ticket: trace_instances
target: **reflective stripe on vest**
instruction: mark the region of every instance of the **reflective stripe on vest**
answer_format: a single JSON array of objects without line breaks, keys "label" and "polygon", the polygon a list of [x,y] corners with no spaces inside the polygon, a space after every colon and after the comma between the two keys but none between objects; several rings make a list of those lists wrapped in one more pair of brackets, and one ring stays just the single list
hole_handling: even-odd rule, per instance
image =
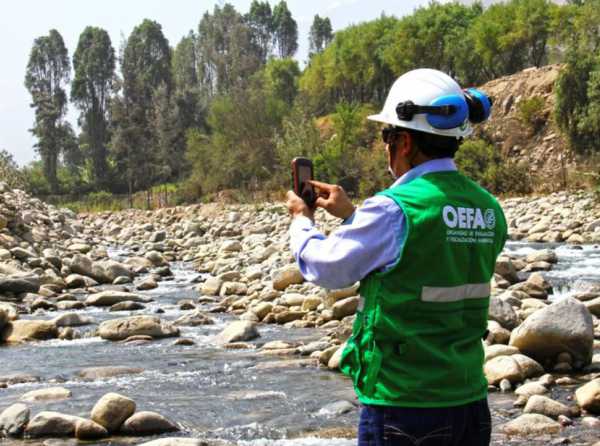
[{"label": "reflective stripe on vest", "polygon": [[468,284],[451,287],[423,287],[421,295],[421,300],[425,302],[454,302],[465,299],[475,299],[488,297],[491,293],[491,285],[489,281],[488,283]]}]

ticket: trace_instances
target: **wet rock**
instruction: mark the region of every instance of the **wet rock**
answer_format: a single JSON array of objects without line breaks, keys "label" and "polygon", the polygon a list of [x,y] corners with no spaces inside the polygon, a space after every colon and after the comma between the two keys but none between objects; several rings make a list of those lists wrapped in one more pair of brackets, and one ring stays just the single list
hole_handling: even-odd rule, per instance
[{"label": "wet rock", "polygon": [[577,403],[581,408],[591,413],[600,414],[600,378],[592,381],[577,389],[575,394]]},{"label": "wet rock", "polygon": [[357,309],[360,302],[360,297],[356,296],[340,299],[332,305],[331,309],[333,313],[333,319],[340,320],[347,316],[355,314]]},{"label": "wet rock", "polygon": [[149,277],[144,280],[136,285],[136,289],[143,291],[145,291],[155,289],[158,287],[158,283],[156,281],[153,277]]},{"label": "wet rock", "polygon": [[134,401],[122,395],[115,393],[108,393],[103,396],[94,406],[91,412],[91,419],[105,428],[110,433],[117,432],[125,421],[135,413],[136,405]]},{"label": "wet rock", "polygon": [[204,283],[199,286],[199,292],[204,295],[211,296],[215,296],[219,295],[220,289],[224,281],[216,277],[209,277]]},{"label": "wet rock", "polygon": [[342,354],[346,346],[346,342],[340,346],[332,356],[329,361],[327,365],[329,369],[335,370],[339,369]]},{"label": "wet rock", "polygon": [[528,378],[538,376],[544,373],[542,366],[532,359],[520,354],[516,354],[509,356],[498,356],[485,363],[484,370],[488,383],[493,385],[497,384],[503,379],[507,379],[512,383],[521,382]]},{"label": "wet rock", "polygon": [[28,392],[21,396],[20,400],[26,402],[47,401],[51,401],[62,400],[67,399],[71,397],[71,391],[65,388],[61,387],[54,387],[48,388],[35,390]]},{"label": "wet rock", "polygon": [[113,283],[118,278],[123,277],[132,278],[132,273],[128,266],[112,260],[107,260],[98,262],[93,265],[93,277],[102,283]]},{"label": "wet rock", "polygon": [[500,275],[506,280],[511,283],[515,283],[519,281],[516,269],[512,261],[508,258],[504,257],[500,257],[496,262],[495,273]]},{"label": "wet rock", "polygon": [[507,344],[509,341],[511,332],[501,326],[498,322],[494,321],[488,321],[487,326],[488,331],[488,335],[487,340],[492,344]]},{"label": "wet rock", "polygon": [[507,379],[502,379],[499,384],[499,387],[502,392],[507,392],[511,390],[512,390],[512,386],[511,382]]},{"label": "wet rock", "polygon": [[3,333],[0,333],[1,339],[8,343],[17,343],[36,340],[41,340],[54,339],[58,337],[58,330],[55,324],[49,321],[35,320],[16,320],[7,324]]},{"label": "wet rock", "polygon": [[107,429],[101,425],[91,420],[84,419],[77,422],[75,426],[75,431],[74,433],[76,438],[82,440],[93,440],[107,437],[109,434]]},{"label": "wet rock", "polygon": [[591,313],[597,317],[600,317],[600,297],[598,297],[584,302],[584,304]]},{"label": "wet rock", "polygon": [[179,429],[176,425],[158,413],[149,411],[142,411],[134,414],[124,422],[120,430],[122,433],[132,435],[150,435],[178,431]]},{"label": "wet rock", "polygon": [[501,429],[505,434],[510,435],[525,436],[547,434],[554,434],[559,432],[562,426],[557,422],[546,416],[538,414],[525,414],[503,425]]},{"label": "wet rock", "polygon": [[86,368],[81,370],[76,374],[81,378],[87,380],[95,380],[109,378],[126,375],[138,374],[143,372],[143,369],[139,368],[120,366],[104,366],[102,367],[94,367]]},{"label": "wet rock", "polygon": [[519,319],[517,315],[510,304],[496,297],[491,297],[490,301],[488,318],[499,323],[504,328],[511,330],[515,328],[519,323]]},{"label": "wet rock", "polygon": [[163,321],[157,317],[151,316],[134,316],[123,318],[106,321],[100,324],[98,331],[100,337],[107,340],[116,341],[122,340],[134,335],[145,335],[157,338],[179,336],[179,329],[170,322]]},{"label": "wet rock", "polygon": [[187,338],[179,338],[171,345],[176,346],[192,346],[196,344],[196,343],[193,339]]},{"label": "wet rock", "polygon": [[127,301],[136,302],[148,302],[152,299],[132,293],[112,290],[109,290],[89,295],[84,302],[88,306],[111,306],[118,303]]},{"label": "wet rock", "polygon": [[65,313],[53,319],[52,322],[58,327],[70,327],[87,325],[95,323],[91,317],[78,313]]},{"label": "wet rock", "polygon": [[566,416],[571,416],[571,409],[567,406],[559,402],[553,400],[545,396],[539,395],[532,395],[528,400],[523,413],[534,413],[544,415],[556,419],[561,415]]},{"label": "wet rock", "polygon": [[2,375],[0,377],[0,383],[5,383],[9,385],[17,384],[32,383],[39,382],[40,378],[39,377],[27,374],[23,374],[19,373],[20,374]]},{"label": "wet rock", "polygon": [[554,264],[558,262],[558,258],[555,252],[549,249],[534,251],[526,256],[526,260],[528,263],[543,262]]},{"label": "wet rock", "polygon": [[90,257],[86,255],[82,254],[75,254],[71,259],[69,266],[70,269],[73,273],[89,277],[94,277],[93,267],[93,263]]},{"label": "wet rock", "polygon": [[30,411],[26,405],[18,403],[10,406],[0,413],[0,438],[3,434],[15,437],[21,435],[29,421]]},{"label": "wet rock", "polygon": [[182,316],[173,322],[175,326],[193,326],[210,325],[214,324],[214,319],[205,314],[198,310],[193,312]]},{"label": "wet rock", "polygon": [[157,251],[151,251],[146,254],[145,257],[147,259],[151,262],[153,266],[158,267],[163,266],[167,266],[168,264],[167,260],[166,260],[162,254]]},{"label": "wet rock", "polygon": [[344,414],[352,411],[356,408],[352,403],[348,401],[343,400],[341,401],[337,401],[329,404],[325,406],[318,411],[317,415],[324,416],[336,416]]},{"label": "wet rock", "polygon": [[16,306],[16,305],[6,302],[0,302],[0,312],[4,313],[6,317],[5,323],[9,321],[12,321],[18,319],[18,310]]},{"label": "wet rock", "polygon": [[78,274],[70,274],[65,278],[65,282],[66,288],[72,289],[79,288],[85,288],[95,286],[99,284],[93,279],[89,277]]},{"label": "wet rock", "polygon": [[279,324],[284,324],[298,320],[302,319],[306,313],[301,311],[296,311],[284,310],[275,314],[275,322]]},{"label": "wet rock", "polygon": [[565,351],[569,352],[575,360],[588,364],[591,360],[594,335],[592,317],[585,305],[573,298],[565,298],[545,308],[538,310],[513,331],[510,341],[510,345],[517,347],[521,352],[541,361],[549,360],[554,361],[557,355]]},{"label": "wet rock", "polygon": [[[538,382],[531,382],[522,385],[515,390],[515,394],[519,396],[523,396],[528,398],[534,395],[542,395],[548,393],[548,389],[544,386]],[[541,411],[537,413],[542,413]]]},{"label": "wet rock", "polygon": [[[582,425],[583,426],[587,428],[596,430],[600,432],[600,419],[593,417],[583,417],[581,421]],[[596,443],[594,446],[598,445],[600,443]]]},{"label": "wet rock", "polygon": [[109,310],[110,312],[129,311],[135,311],[142,310],[146,308],[145,305],[142,304],[138,302],[128,301],[122,301],[124,302],[117,303],[111,306]]},{"label": "wet rock", "polygon": [[34,276],[24,276],[22,277],[0,277],[0,293],[5,293],[7,292],[16,294],[25,293],[37,293],[41,285],[39,278]]},{"label": "wet rock", "polygon": [[209,444],[204,440],[189,438],[175,437],[177,438],[164,438],[155,440],[138,445],[140,446],[209,446]]},{"label": "wet rock", "polygon": [[44,411],[39,413],[30,420],[24,432],[25,437],[33,438],[44,437],[54,437],[71,436],[75,433],[76,424],[84,420],[83,418],[50,411]]},{"label": "wet rock", "polygon": [[273,287],[275,290],[282,291],[292,284],[301,284],[305,281],[300,271],[296,265],[289,265],[277,271],[274,275],[273,282]]},{"label": "wet rock", "polygon": [[254,339],[260,336],[260,335],[256,327],[256,323],[249,321],[233,321],[223,331],[216,336],[215,340],[217,344],[223,344],[246,341]]}]

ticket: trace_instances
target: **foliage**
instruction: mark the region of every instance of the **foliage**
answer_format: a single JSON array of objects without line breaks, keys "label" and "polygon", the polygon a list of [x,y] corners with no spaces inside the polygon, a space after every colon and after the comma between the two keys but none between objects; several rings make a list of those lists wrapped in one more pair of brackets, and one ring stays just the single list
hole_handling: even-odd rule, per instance
[{"label": "foliage", "polygon": [[545,100],[539,96],[534,96],[520,101],[517,106],[517,111],[519,119],[523,125],[530,129],[534,134],[542,128],[546,121],[543,111]]},{"label": "foliage", "polygon": [[330,19],[327,17],[321,18],[317,13],[314,17],[309,34],[309,57],[317,53],[321,53],[329,44],[333,38],[333,32]]},{"label": "foliage", "polygon": [[70,78],[70,63],[67,50],[62,37],[58,31],[52,29],[48,35],[35,39],[26,69],[25,84],[32,97],[32,106],[35,110],[35,124],[31,131],[37,139],[36,148],[42,159],[44,172],[52,191],[57,192],[59,187],[57,178],[58,162],[61,149],[61,141],[65,136],[66,131],[64,121],[67,109],[67,97],[65,88]]},{"label": "foliage", "polygon": [[297,24],[288,8],[285,0],[281,0],[273,9],[273,25],[275,40],[275,46],[277,50],[277,53],[280,58],[287,58],[291,57],[296,53],[298,46],[298,31]]},{"label": "foliage", "polygon": [[502,157],[498,151],[490,144],[480,139],[472,139],[463,143],[456,155],[455,161],[460,171],[493,193],[530,193],[532,189],[530,175],[527,167],[514,163],[510,162]]},{"label": "foliage", "polygon": [[21,189],[25,188],[25,177],[14,160],[13,156],[7,151],[3,149],[0,152],[0,175],[1,181],[7,184],[9,188],[17,188]]}]

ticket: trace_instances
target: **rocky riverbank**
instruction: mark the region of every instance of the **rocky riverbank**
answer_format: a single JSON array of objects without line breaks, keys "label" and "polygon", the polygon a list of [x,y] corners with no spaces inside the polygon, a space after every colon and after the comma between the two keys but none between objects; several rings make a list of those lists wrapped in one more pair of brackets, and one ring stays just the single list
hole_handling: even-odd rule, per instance
[{"label": "rocky riverbank", "polygon": [[[11,345],[57,339],[72,343],[83,338],[101,338],[115,347],[150,344],[159,339],[173,338],[174,346],[193,346],[197,340],[182,335],[188,327],[210,326],[221,312],[237,318],[210,338],[212,344],[277,359],[270,367],[301,366],[337,370],[340,353],[350,332],[359,299],[357,285],[341,290],[325,290],[303,281],[286,244],[289,220],[281,203],[249,206],[196,205],[148,212],[134,211],[77,216],[66,210],[59,210],[0,184],[0,345],[0,356],[10,351]],[[511,437],[546,435],[550,442],[572,437],[574,444],[593,444],[591,432],[600,431],[600,282],[574,277],[567,279],[578,287],[559,300],[548,279],[560,259],[555,247],[564,242],[574,251],[600,242],[600,204],[587,193],[559,193],[544,197],[511,199],[503,201],[512,240],[549,244],[524,254],[508,248],[497,263],[486,346],[485,370],[491,390],[515,395],[513,409],[503,411],[503,424],[495,427],[495,445],[510,442]],[[89,401],[89,419],[45,410],[29,417],[31,398],[36,398],[36,410],[47,395],[63,398],[70,390],[53,386],[39,391],[42,397],[23,394],[21,402],[6,408],[1,402],[3,389],[31,379],[23,369],[21,375],[0,376],[0,430],[6,435],[32,437],[77,436],[79,424],[99,436],[139,436],[157,432],[127,427],[145,425],[134,417],[148,418],[152,412],[127,413],[117,428],[109,429],[94,416],[94,401]],[[173,262],[185,262],[195,269],[193,298],[177,301],[181,317],[167,318],[159,297],[150,293],[173,276]],[[291,329],[317,329],[318,338],[307,343],[278,339],[260,342],[271,323]],[[88,379],[134,373],[115,367],[83,370]],[[340,222],[319,212],[318,221],[325,232],[333,230]],[[129,406],[127,395],[113,396],[115,403],[107,405],[116,413]],[[100,323],[85,313],[91,308],[104,316]],[[155,413],[171,431],[178,425]],[[117,246],[122,254],[118,261],[110,253]]]}]

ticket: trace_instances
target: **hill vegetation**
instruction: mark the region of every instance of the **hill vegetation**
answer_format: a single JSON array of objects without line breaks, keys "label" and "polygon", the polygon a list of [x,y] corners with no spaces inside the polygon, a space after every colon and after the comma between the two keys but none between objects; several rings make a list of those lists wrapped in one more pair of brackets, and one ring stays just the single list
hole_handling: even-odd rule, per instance
[{"label": "hill vegetation", "polygon": [[[403,17],[385,16],[333,32],[329,19],[315,16],[309,37],[311,54],[303,70],[294,58],[298,45],[297,23],[283,0],[272,7],[268,1],[253,0],[248,12],[239,12],[230,3],[219,6],[201,16],[198,26],[173,47],[163,35],[160,23],[146,19],[132,31],[117,54],[105,30],[88,26],[82,33],[72,60],[57,29],[34,41],[24,81],[31,94],[35,117],[33,128],[40,160],[21,170],[19,177],[33,194],[84,194],[101,192],[132,195],[164,183],[176,184],[180,200],[193,200],[224,189],[275,190],[288,187],[290,158],[301,155],[313,157],[319,179],[340,183],[353,194],[369,194],[388,183],[378,127],[364,118],[381,106],[394,79],[411,68],[432,67],[449,73],[465,86],[477,85],[530,68],[559,62],[566,64],[557,81],[556,110],[544,119],[554,119],[574,151],[587,154],[596,151],[600,133],[599,83],[600,0],[577,1],[562,5],[546,0],[514,0],[490,5],[432,2]],[[493,191],[510,192],[516,167],[482,134],[483,139],[470,142],[464,149],[463,168],[484,162],[487,179],[478,178]],[[537,115],[541,100],[533,98],[522,105],[519,114],[525,126],[543,126]],[[79,111],[79,135],[65,119],[69,103]],[[532,188],[520,185],[519,192]]]}]

